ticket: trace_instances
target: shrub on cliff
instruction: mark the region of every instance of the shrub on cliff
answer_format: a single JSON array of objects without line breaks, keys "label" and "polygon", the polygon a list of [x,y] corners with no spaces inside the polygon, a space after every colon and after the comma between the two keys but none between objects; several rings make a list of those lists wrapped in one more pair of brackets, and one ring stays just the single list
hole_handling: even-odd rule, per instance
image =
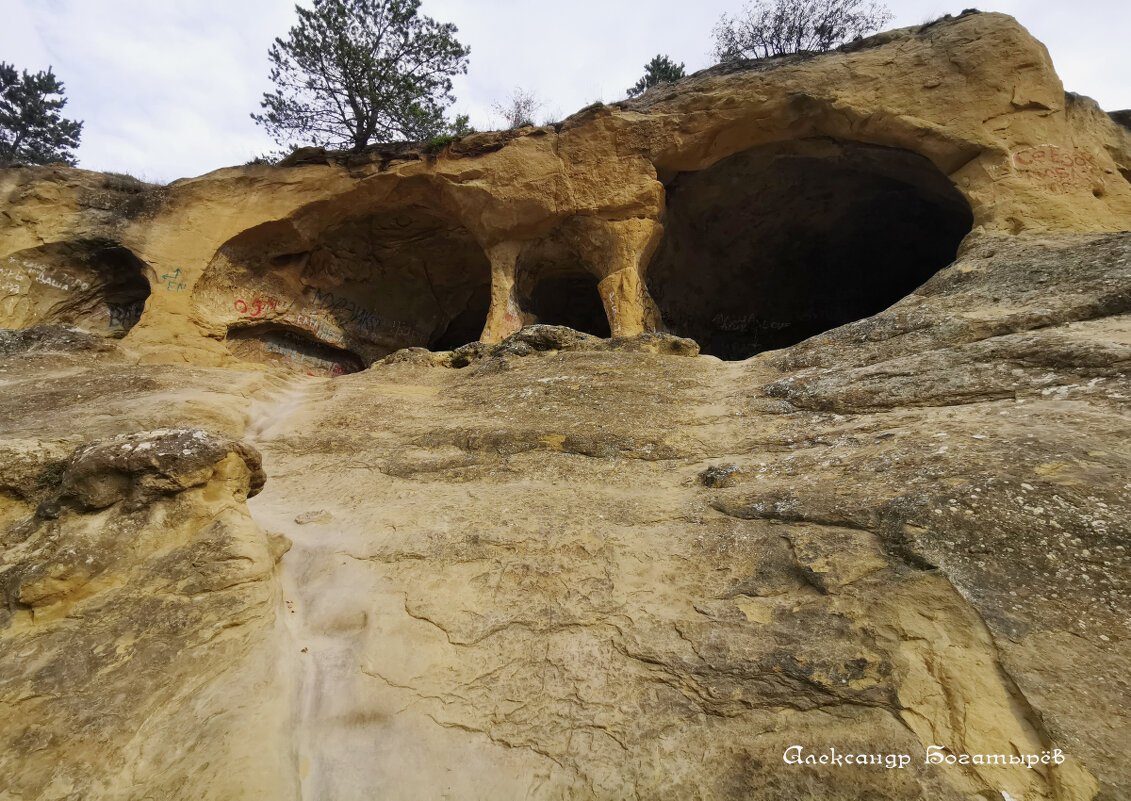
[{"label": "shrub on cliff", "polygon": [[277,39],[268,52],[275,91],[263,94],[263,113],[251,115],[282,145],[294,143],[360,151],[373,141],[426,140],[445,129],[444,110],[452,101],[452,76],[466,72],[469,50],[455,39],[456,27],[418,14],[419,0],[315,0],[311,10],[296,6],[299,21],[284,39]]},{"label": "shrub on cliff", "polygon": [[850,40],[875,31],[892,19],[890,9],[869,0],[754,0],[737,16],[722,15],[714,30],[715,54],[721,62],[745,58],[760,58],[806,51],[824,52]]},{"label": "shrub on cliff", "polygon": [[507,128],[513,129],[534,125],[534,115],[542,107],[542,103],[537,97],[534,92],[525,90],[520,87],[516,87],[509,98],[504,101],[496,101],[491,105],[492,112],[502,117],[505,121]]},{"label": "shrub on cliff", "polygon": [[78,146],[83,123],[63,118],[59,112],[65,106],[64,87],[50,68],[45,72],[29,73],[25,70],[19,73],[12,64],[0,62],[0,165],[23,164],[41,165],[53,162],[64,162],[73,166],[76,162],[71,151]]}]

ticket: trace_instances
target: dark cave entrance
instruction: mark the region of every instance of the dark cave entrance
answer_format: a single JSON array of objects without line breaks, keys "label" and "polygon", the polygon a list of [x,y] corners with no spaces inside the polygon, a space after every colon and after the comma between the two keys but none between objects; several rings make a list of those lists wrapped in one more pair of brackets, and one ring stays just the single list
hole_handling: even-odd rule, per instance
[{"label": "dark cave entrance", "polygon": [[600,297],[597,279],[587,272],[573,272],[543,277],[532,286],[521,302],[524,309],[537,316],[539,323],[564,326],[607,339],[611,334],[607,315]]},{"label": "dark cave entrance", "polygon": [[465,344],[479,340],[489,311],[491,296],[491,288],[489,282],[489,272],[483,272],[483,278],[488,283],[480,283],[471,288],[465,300],[455,307],[461,309],[454,314],[441,332],[429,342],[428,348],[433,351],[453,350]]},{"label": "dark cave entrance", "polygon": [[151,288],[147,273],[152,272],[132,251],[115,243],[108,243],[95,249],[93,269],[103,282],[102,301],[106,304],[107,326],[112,336],[121,337],[138,323],[151,292]]},{"label": "dark cave entrance", "polygon": [[225,338],[225,342],[234,355],[245,360],[278,364],[298,372],[323,376],[336,376],[362,371],[366,366],[360,357],[345,349],[332,346],[318,340],[301,330],[282,325],[266,323],[230,330]]},{"label": "dark cave entrance", "polygon": [[324,231],[302,267],[303,295],[310,306],[332,316],[345,335],[345,343],[369,361],[403,347],[426,347],[433,350],[449,350],[479,339],[486,321],[491,297],[491,271],[489,259],[468,231],[448,216],[421,206],[403,206],[347,220]]},{"label": "dark cave entrance", "polygon": [[123,337],[140,319],[151,290],[149,277],[153,271],[130,250],[114,241],[101,239],[56,242],[16,252],[7,257],[6,271],[19,277],[26,283],[29,312],[15,317],[13,322],[23,327],[44,323],[69,324],[115,338]]},{"label": "dark cave entrance", "polygon": [[698,172],[679,174],[667,183],[668,210],[664,239],[647,272],[647,285],[669,331],[698,340],[704,353],[727,359],[743,359],[762,351],[786,347],[821,332],[878,313],[905,296],[954,259],[960,242],[973,226],[969,204],[948,179],[925,157],[901,149],[825,139],[811,139],[761,146],[739,153]]},{"label": "dark cave entrance", "polygon": [[[294,370],[332,375],[355,372],[397,350],[409,347],[451,349],[479,339],[486,320],[491,297],[491,265],[484,252],[467,230],[449,216],[424,206],[404,205],[341,218],[333,206],[315,207],[302,227],[293,220],[272,221],[243,232],[220,248],[193,293],[202,318],[222,321],[227,327],[225,342],[234,355],[244,360],[276,363]],[[304,226],[315,233],[299,233]]]},{"label": "dark cave entrance", "polygon": [[600,265],[593,263],[593,254],[584,247],[596,243],[605,244],[589,228],[586,220],[572,219],[566,221],[548,235],[527,244],[518,256],[515,268],[515,289],[519,304],[524,312],[535,317],[537,323],[562,326],[603,338],[611,336],[610,324],[599,290]]}]

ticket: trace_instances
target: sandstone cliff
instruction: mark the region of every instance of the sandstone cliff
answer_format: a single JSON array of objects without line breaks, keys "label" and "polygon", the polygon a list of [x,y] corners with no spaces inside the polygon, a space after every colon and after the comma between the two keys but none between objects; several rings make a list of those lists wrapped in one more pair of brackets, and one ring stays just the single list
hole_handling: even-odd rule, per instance
[{"label": "sandstone cliff", "polygon": [[[441,150],[389,146],[356,157],[307,150],[280,167],[237,167],[161,187],[65,168],[0,171],[0,322],[0,408],[0,743],[0,799],[698,798],[707,799],[1120,799],[1130,795],[1128,677],[1131,334],[1131,139],[1119,119],[1063,89],[1042,46],[1005,15],[967,14],[874,37],[837,52],[715,68],[621,104],[587,108],[557,126],[469,136]],[[908,754],[907,766],[789,765],[782,758],[791,745],[810,753]],[[951,755],[1064,755],[1062,764],[927,764],[931,746]]]},{"label": "sandstone cliff", "polygon": [[12,328],[43,322],[83,323],[121,334],[143,361],[227,365],[250,361],[285,363],[305,373],[351,372],[403,347],[451,348],[474,340],[496,342],[531,322],[559,323],[600,335],[632,335],[666,328],[695,338],[716,356],[745,356],[884,309],[950,262],[965,235],[1124,230],[1131,212],[1131,144],[1126,130],[1086,98],[1065,93],[1044,48],[1007,16],[969,14],[930,25],[886,33],[826,56],[792,56],[709,70],[631,101],[585,109],[556,126],[468,136],[435,153],[419,147],[378,148],[358,158],[306,151],[283,167],[232,168],[161,187],[67,169],[9,170],[0,180],[8,211],[0,222],[0,254],[7,298],[0,314]]}]

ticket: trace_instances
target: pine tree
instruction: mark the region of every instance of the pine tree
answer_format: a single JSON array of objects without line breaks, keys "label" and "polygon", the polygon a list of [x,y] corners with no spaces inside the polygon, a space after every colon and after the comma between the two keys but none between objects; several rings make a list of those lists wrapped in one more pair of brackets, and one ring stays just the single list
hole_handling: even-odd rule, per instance
[{"label": "pine tree", "polygon": [[669,82],[673,83],[685,77],[685,70],[683,62],[677,65],[665,55],[656,55],[645,67],[645,74],[635,85],[628,90],[628,96],[633,97],[642,94],[650,88],[662,82]]},{"label": "pine tree", "polygon": [[427,140],[445,129],[443,110],[452,103],[452,76],[466,72],[469,50],[454,38],[457,28],[418,14],[419,0],[315,0],[311,10],[296,6],[299,23],[290,29],[287,40],[277,38],[268,53],[272,66],[270,77],[277,89],[262,96],[264,113],[250,115],[283,146],[294,143],[362,151],[372,141]]},{"label": "pine tree", "polygon": [[45,72],[29,73],[25,70],[19,73],[12,64],[0,62],[0,165],[24,164],[41,165],[53,162],[64,162],[73,166],[77,163],[71,151],[78,146],[83,123],[63,118],[59,112],[65,106],[64,87],[50,68]]}]

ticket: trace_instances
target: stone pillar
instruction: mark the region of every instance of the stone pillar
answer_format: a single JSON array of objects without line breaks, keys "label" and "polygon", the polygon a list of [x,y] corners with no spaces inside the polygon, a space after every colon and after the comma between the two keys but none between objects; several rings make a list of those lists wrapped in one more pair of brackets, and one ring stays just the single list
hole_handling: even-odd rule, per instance
[{"label": "stone pillar", "polygon": [[662,237],[664,227],[656,220],[638,218],[606,223],[611,234],[612,249],[601,261],[604,274],[598,286],[609,321],[612,336],[630,336],[658,331],[662,326],[659,312],[647,291],[644,277],[649,263]]},{"label": "stone pillar", "polygon": [[499,342],[521,329],[524,323],[524,317],[515,297],[515,265],[523,243],[516,241],[505,241],[486,248],[486,253],[491,263],[491,300],[487,319],[479,341],[490,343]]}]

